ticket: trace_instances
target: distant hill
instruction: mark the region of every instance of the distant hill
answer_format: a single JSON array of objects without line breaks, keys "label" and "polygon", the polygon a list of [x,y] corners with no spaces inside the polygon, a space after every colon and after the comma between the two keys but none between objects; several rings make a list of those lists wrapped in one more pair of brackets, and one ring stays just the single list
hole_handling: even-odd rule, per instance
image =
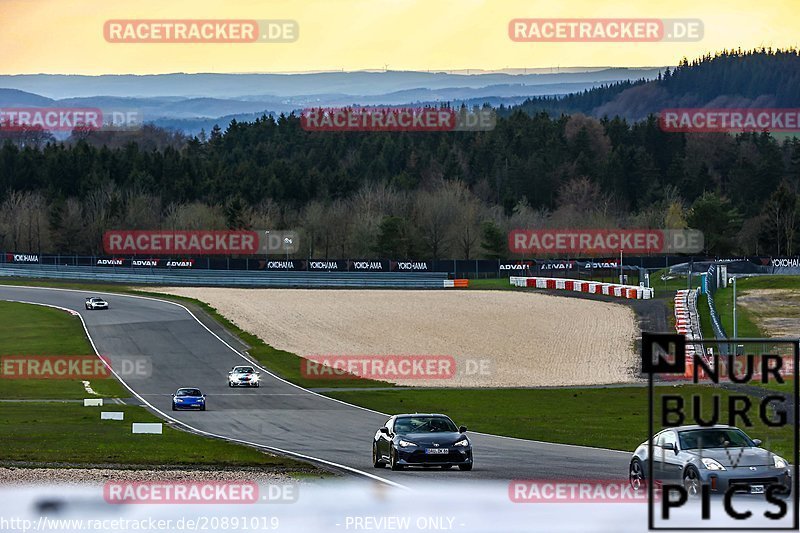
[{"label": "distant hill", "polygon": [[426,105],[447,102],[457,105],[514,106],[533,96],[558,96],[593,88],[614,81],[657,76],[660,69],[605,68],[548,72],[439,73],[417,72],[339,72],[299,74],[178,74],[143,76],[76,76],[42,75],[0,76],[0,97],[0,107],[27,106],[54,106],[94,107],[106,110],[138,110],[146,123],[194,135],[203,130],[209,131],[214,125],[227,126],[231,120],[251,121],[263,115],[274,116],[317,106],[382,105]]},{"label": "distant hill", "polygon": [[674,70],[668,68],[654,79],[616,82],[562,97],[533,97],[515,108],[530,113],[546,111],[552,114],[570,114],[578,112],[597,117],[618,116],[631,120],[640,120],[667,107],[800,107],[800,56],[797,50],[774,50],[762,49],[753,51],[726,51],[689,61],[684,58]]},{"label": "distant hill", "polygon": [[37,107],[51,105],[53,104],[54,100],[35,94],[15,89],[10,89],[0,88],[0,106],[5,107],[13,107],[32,106]]},{"label": "distant hill", "polygon": [[284,74],[187,74],[133,75],[104,75],[98,76],[37,74],[33,75],[0,75],[0,86],[31,92],[56,99],[104,95],[120,97],[152,97],[175,96],[183,98],[205,97],[229,99],[261,99],[266,96],[289,98],[304,95],[341,94],[355,96],[373,96],[414,89],[438,90],[456,88],[478,88],[507,85],[533,86],[564,83],[590,85],[631,79],[654,78],[663,67],[623,68],[589,69],[582,72],[522,73],[501,73],[458,74],[439,72],[393,71],[381,72],[339,72]]}]

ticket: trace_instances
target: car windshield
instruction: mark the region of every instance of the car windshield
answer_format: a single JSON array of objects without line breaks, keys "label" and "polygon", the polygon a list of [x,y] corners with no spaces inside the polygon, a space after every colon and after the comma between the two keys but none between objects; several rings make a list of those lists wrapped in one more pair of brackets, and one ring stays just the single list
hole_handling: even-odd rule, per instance
[{"label": "car windshield", "polygon": [[179,389],[176,394],[176,396],[202,396],[201,390],[197,389],[192,389],[186,388],[188,389]]},{"label": "car windshield", "polygon": [[404,417],[398,418],[395,422],[395,433],[401,434],[427,432],[457,432],[456,426],[449,418],[441,417]]},{"label": "car windshield", "polygon": [[234,372],[241,373],[253,373],[254,371],[252,367],[236,367],[235,369],[234,367]]},{"label": "car windshield", "polygon": [[683,431],[679,433],[680,445],[681,449],[701,449],[735,447],[751,447],[756,445],[741,430],[735,429],[723,429],[709,428],[707,429],[702,429]]}]

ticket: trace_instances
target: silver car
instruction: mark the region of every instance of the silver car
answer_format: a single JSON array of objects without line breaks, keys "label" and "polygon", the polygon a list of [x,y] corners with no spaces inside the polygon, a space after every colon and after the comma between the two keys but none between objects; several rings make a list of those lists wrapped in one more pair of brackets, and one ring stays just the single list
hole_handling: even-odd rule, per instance
[{"label": "silver car", "polygon": [[[768,486],[775,484],[785,487],[787,495],[791,489],[792,471],[787,460],[761,447],[761,440],[753,440],[737,427],[724,425],[708,426],[683,426],[662,430],[653,437],[653,477],[658,481],[673,484],[682,484],[690,496],[697,495],[701,490],[702,485],[708,485],[712,494],[726,492],[730,486],[757,494],[765,493]],[[648,476],[648,441],[637,447],[630,462],[629,475],[630,484],[635,489],[642,488]]]},{"label": "silver car", "polygon": [[252,366],[234,366],[228,374],[228,387],[235,387],[243,386],[247,387],[260,387],[260,373],[256,372]]},{"label": "silver car", "polygon": [[108,302],[99,297],[88,297],[85,301],[85,308],[88,310],[105,309],[109,309]]}]

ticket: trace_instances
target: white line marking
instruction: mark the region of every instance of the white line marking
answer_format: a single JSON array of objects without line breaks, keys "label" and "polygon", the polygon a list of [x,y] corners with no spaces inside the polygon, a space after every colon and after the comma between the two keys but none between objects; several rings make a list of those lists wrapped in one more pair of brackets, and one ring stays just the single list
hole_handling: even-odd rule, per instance
[{"label": "white line marking", "polygon": [[90,382],[91,381],[82,381],[82,383],[86,392],[90,394],[97,395],[99,395],[92,388]]}]

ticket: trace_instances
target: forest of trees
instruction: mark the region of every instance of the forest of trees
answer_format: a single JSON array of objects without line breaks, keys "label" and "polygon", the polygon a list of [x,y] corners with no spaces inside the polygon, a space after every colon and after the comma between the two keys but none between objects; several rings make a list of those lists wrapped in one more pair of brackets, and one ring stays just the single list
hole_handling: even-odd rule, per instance
[{"label": "forest of trees", "polygon": [[655,80],[623,81],[560,97],[539,97],[528,99],[518,107],[498,109],[498,114],[506,114],[519,108],[529,114],[546,111],[552,114],[568,114],[581,113],[597,117],[618,116],[631,120],[640,120],[666,107],[702,107],[708,105],[719,107],[776,107],[789,108],[800,107],[800,52],[795,49],[762,49],[749,51],[737,50],[724,51],[714,55],[709,54],[691,61],[684,57],[674,69],[667,69]]},{"label": "forest of trees", "polygon": [[[295,115],[232,124],[192,139],[151,127],[135,133],[75,132],[67,141],[57,142],[45,132],[0,133],[0,250],[89,254],[101,251],[101,234],[108,229],[175,229],[270,228],[298,229],[303,236],[300,256],[330,257],[412,257],[422,259],[469,258],[509,256],[504,237],[513,228],[572,227],[696,228],[704,231],[709,255],[752,254],[792,255],[798,250],[797,222],[800,179],[800,138],[754,133],[736,135],[662,132],[655,115],[634,123],[620,117],[596,119],[582,114],[551,116],[547,112],[526,113],[525,107],[501,113],[494,131],[453,133],[305,132]],[[765,61],[784,71],[777,82],[797,97],[799,63],[780,54],[765,52],[723,54],[682,65],[660,81],[678,84],[687,72],[707,70],[717,77],[717,61],[741,63],[756,81]],[[740,80],[743,95],[753,96],[759,91]]]}]

